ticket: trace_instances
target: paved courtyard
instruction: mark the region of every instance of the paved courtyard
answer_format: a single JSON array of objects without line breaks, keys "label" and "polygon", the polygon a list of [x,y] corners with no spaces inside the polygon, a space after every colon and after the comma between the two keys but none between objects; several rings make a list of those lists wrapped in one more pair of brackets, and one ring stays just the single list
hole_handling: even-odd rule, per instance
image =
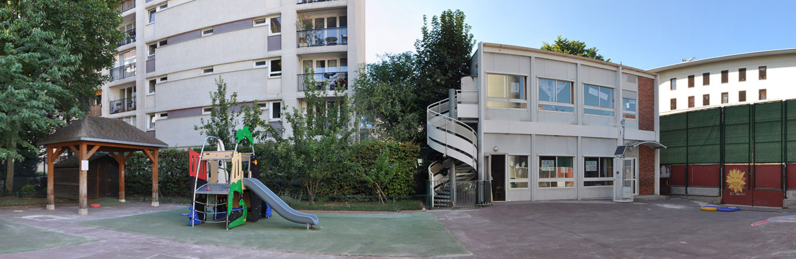
[{"label": "paved courtyard", "polygon": [[[683,258],[709,257],[740,258],[796,258],[796,222],[774,222],[753,226],[751,224],[776,217],[796,215],[796,210],[746,208],[742,211],[729,213],[700,211],[697,203],[682,198],[619,204],[606,201],[505,203],[474,210],[437,210],[430,212],[468,252],[441,256],[445,257],[470,258]],[[277,248],[263,250],[199,244],[194,241],[177,241],[172,238],[161,238],[96,227],[94,222],[108,222],[118,218],[167,211],[184,208],[184,205],[164,205],[152,207],[145,203],[132,203],[91,210],[88,216],[78,216],[76,206],[60,206],[54,211],[47,211],[42,208],[0,208],[0,223],[18,230],[22,226],[35,229],[34,234],[16,234],[0,236],[0,243],[20,239],[40,245],[31,251],[0,250],[0,258],[283,258],[351,258],[318,249],[318,245],[308,244],[307,252],[296,251],[284,252]],[[401,236],[421,238],[424,234],[422,230],[402,231]],[[331,226],[317,231],[333,231]],[[36,235],[50,237],[43,240]],[[46,242],[55,242],[47,247]]]}]

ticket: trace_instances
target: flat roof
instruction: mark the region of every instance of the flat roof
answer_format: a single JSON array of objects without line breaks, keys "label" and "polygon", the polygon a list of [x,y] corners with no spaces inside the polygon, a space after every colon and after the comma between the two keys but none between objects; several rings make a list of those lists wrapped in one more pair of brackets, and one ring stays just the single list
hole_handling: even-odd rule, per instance
[{"label": "flat roof", "polygon": [[484,47],[501,48],[532,52],[537,53],[557,56],[569,58],[578,59],[584,61],[591,62],[603,65],[615,67],[619,68],[620,66],[623,70],[627,70],[648,75],[653,76],[657,75],[657,73],[624,65],[585,57],[562,53],[545,50],[534,48],[519,46],[503,44],[483,42],[482,43]]},{"label": "flat roof", "polygon": [[647,70],[654,73],[658,73],[669,70],[699,65],[717,62],[739,59],[748,58],[768,56],[777,55],[796,54],[796,48],[792,48],[788,49],[784,49],[772,50],[760,51],[736,54],[728,55],[696,60],[688,62],[683,62],[674,64],[651,69]]}]

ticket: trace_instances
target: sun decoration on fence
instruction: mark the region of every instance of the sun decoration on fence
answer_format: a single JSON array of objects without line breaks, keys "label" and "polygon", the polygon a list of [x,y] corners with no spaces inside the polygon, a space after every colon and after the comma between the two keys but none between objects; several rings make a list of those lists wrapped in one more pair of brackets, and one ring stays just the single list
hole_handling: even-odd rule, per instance
[{"label": "sun decoration on fence", "polygon": [[734,169],[730,170],[729,174],[726,178],[727,187],[733,191],[734,192],[739,193],[743,192],[743,189],[746,184],[746,180],[745,173],[737,169]]}]

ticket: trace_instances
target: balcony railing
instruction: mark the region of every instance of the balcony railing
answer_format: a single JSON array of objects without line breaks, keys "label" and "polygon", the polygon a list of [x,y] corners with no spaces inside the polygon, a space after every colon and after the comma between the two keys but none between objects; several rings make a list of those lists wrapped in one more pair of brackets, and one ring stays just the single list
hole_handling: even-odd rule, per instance
[{"label": "balcony railing", "polygon": [[123,12],[127,11],[136,7],[135,0],[125,0],[127,1],[122,1],[121,4],[118,9],[123,13]]},{"label": "balcony railing", "polygon": [[117,47],[132,43],[136,41],[136,32],[135,28],[124,32],[126,37],[121,41],[119,42],[117,42]]},{"label": "balcony railing", "polygon": [[125,65],[114,68],[110,70],[111,81],[121,80],[122,79],[130,77],[135,76],[136,72],[136,63],[131,63],[126,65]]},{"label": "balcony railing", "polygon": [[335,45],[347,45],[348,36],[347,27],[337,27],[335,28],[328,28],[297,31],[298,47],[330,46]]},{"label": "balcony railing", "polygon": [[336,0],[297,0],[297,4],[305,4],[310,3],[323,2],[338,1]]},{"label": "balcony railing", "polygon": [[[329,72],[327,73],[302,74],[298,74],[298,85],[299,91],[314,90],[328,90],[326,91],[336,90],[340,87],[346,87],[343,89],[348,90],[347,72]],[[304,78],[308,76],[312,77],[315,81],[315,86],[311,87],[305,86]]]},{"label": "balcony railing", "polygon": [[135,111],[136,109],[136,102],[135,97],[131,97],[129,98],[124,98],[110,101],[109,104],[109,114],[113,114],[130,111]]}]

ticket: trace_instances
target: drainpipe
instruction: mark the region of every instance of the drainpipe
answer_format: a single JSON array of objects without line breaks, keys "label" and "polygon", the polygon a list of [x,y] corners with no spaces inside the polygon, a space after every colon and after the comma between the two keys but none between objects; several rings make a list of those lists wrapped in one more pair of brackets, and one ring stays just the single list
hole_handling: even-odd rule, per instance
[{"label": "drainpipe", "polygon": [[[456,205],[456,192],[457,188],[456,173],[456,168],[455,161],[451,161],[451,165],[449,175],[449,181],[451,185],[450,192],[451,204],[451,208],[454,208]],[[455,132],[455,123],[456,122],[452,121],[457,119],[456,104],[457,104],[456,95],[456,89],[449,89],[449,116],[451,121],[453,132]],[[448,144],[446,142],[446,147]]]}]

